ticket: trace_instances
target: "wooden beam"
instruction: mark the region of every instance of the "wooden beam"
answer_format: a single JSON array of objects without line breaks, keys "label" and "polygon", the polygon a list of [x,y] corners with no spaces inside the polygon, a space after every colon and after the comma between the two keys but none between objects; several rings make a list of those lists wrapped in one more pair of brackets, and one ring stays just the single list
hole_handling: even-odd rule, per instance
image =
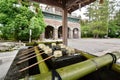
[{"label": "wooden beam", "polygon": [[[69,0],[66,5],[67,9],[79,2],[83,1],[81,0]],[[84,0],[84,1],[85,1],[86,0]]]},{"label": "wooden beam", "polygon": [[[83,7],[90,4],[91,3],[97,0],[87,0],[82,2],[81,3],[81,7]],[[77,5],[73,5],[68,11],[68,13],[70,13],[78,9],[79,8],[79,4],[75,4]]]},{"label": "wooden beam", "polygon": [[60,7],[61,9],[62,5],[63,4],[61,4],[56,0],[30,0],[33,1],[45,4],[53,6]]}]

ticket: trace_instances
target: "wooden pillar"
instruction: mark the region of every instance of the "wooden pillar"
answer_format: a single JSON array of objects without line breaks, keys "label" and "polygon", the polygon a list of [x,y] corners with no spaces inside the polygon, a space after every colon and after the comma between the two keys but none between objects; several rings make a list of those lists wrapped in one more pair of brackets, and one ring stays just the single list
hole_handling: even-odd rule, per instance
[{"label": "wooden pillar", "polygon": [[63,44],[67,45],[67,35],[68,31],[67,26],[67,9],[65,8],[63,8],[62,21],[62,32]]},{"label": "wooden pillar", "polygon": [[54,39],[57,40],[58,38],[58,28],[55,27],[54,30]]},{"label": "wooden pillar", "polygon": [[43,41],[45,37],[45,33],[44,31],[41,35],[40,33],[40,41]]},{"label": "wooden pillar", "polygon": [[73,39],[73,29],[70,29],[70,39]]},{"label": "wooden pillar", "polygon": [[79,30],[78,34],[78,38],[81,38],[81,30],[79,28],[78,32]]}]

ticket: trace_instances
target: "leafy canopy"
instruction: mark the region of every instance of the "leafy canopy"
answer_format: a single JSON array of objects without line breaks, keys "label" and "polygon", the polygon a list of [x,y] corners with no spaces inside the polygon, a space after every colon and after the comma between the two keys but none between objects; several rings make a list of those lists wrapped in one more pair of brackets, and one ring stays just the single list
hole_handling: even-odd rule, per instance
[{"label": "leafy canopy", "polygon": [[33,6],[35,10],[35,13],[33,12],[29,9],[30,3],[31,2],[25,1],[21,1],[20,3],[20,0],[0,0],[0,24],[4,25],[2,26],[4,27],[0,28],[0,30],[2,34],[2,38],[5,39],[19,40],[23,40],[27,41],[29,38],[29,31],[31,28],[32,32],[32,39],[38,39],[40,35],[44,30],[45,26],[46,26],[45,23],[43,19],[42,10],[41,12],[40,8],[36,7],[36,2],[34,7],[34,4]]}]

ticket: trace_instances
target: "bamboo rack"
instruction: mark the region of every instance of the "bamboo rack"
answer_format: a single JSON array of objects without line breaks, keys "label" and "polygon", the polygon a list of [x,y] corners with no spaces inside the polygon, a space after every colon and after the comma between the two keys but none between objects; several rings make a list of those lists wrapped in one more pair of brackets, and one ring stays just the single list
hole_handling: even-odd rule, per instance
[{"label": "bamboo rack", "polygon": [[39,56],[44,53],[45,52],[38,54],[30,57],[22,60],[16,63],[18,64],[22,63],[31,59],[35,57]]},{"label": "bamboo rack", "polygon": [[34,47],[29,49],[28,49],[24,51],[22,51],[22,54],[18,55],[20,57],[29,53],[34,51]]},{"label": "bamboo rack", "polygon": [[45,61],[46,60],[50,59],[55,56],[53,55],[51,56],[50,56],[42,60],[31,65],[27,67],[20,70],[18,71],[21,72],[22,72],[32,67],[34,67],[34,66],[39,64]]},{"label": "bamboo rack", "polygon": [[[20,59],[24,59],[36,53],[33,53],[35,52],[31,53],[25,56],[18,58]],[[42,51],[41,49],[40,51]]]}]

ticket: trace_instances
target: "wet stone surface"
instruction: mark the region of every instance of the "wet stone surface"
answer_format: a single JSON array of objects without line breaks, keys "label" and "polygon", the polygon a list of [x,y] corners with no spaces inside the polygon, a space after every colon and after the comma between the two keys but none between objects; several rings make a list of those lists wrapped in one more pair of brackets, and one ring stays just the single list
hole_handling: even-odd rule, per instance
[{"label": "wet stone surface", "polygon": [[2,64],[2,60],[0,58],[0,66]]},{"label": "wet stone surface", "polygon": [[[19,57],[16,57],[15,58],[11,66],[10,67],[9,71],[8,71],[7,75],[6,75],[4,80],[18,80],[26,76],[28,72],[27,70],[23,72],[19,73],[21,72],[18,72],[19,70],[27,66],[28,64],[28,62],[27,61],[23,63],[18,65],[17,62],[19,61]],[[18,56],[21,52],[22,51],[24,50],[19,50],[18,54],[16,55]]]}]

